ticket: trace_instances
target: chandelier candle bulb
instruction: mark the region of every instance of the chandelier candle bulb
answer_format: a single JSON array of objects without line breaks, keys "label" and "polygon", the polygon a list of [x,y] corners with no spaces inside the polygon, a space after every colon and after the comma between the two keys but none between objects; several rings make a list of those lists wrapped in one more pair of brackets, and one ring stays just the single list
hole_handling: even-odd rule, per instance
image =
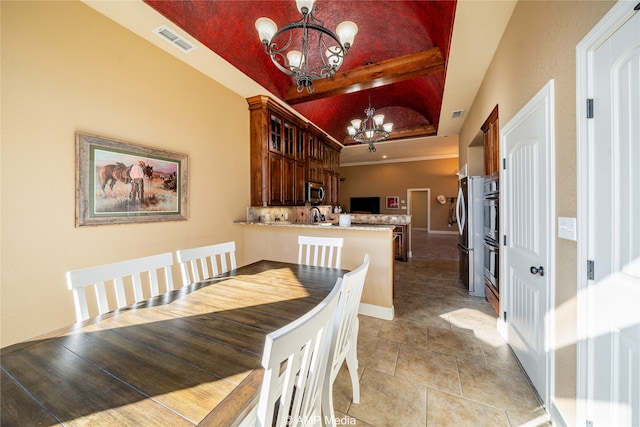
[{"label": "chandelier candle bulb", "polygon": [[295,70],[297,67],[298,69],[302,66],[303,60],[303,56],[301,52],[293,50],[293,51],[288,52],[286,56],[289,62],[291,70]]},{"label": "chandelier candle bulb", "polygon": [[278,29],[276,24],[273,20],[263,17],[258,19],[255,23],[255,27],[258,31],[260,40],[264,43],[268,43],[276,33]]},{"label": "chandelier candle bulb", "polygon": [[306,14],[313,10],[315,0],[296,0],[296,5],[301,14],[305,15]]},{"label": "chandelier candle bulb", "polygon": [[337,26],[336,31],[341,43],[348,49],[353,43],[356,35],[358,31],[358,26],[354,22],[350,21],[344,21]]}]

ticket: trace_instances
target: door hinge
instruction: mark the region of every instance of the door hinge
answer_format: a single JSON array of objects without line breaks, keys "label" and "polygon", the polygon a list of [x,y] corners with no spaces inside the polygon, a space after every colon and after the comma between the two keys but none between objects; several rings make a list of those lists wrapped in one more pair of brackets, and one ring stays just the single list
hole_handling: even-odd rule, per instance
[{"label": "door hinge", "polygon": [[503,235],[503,246],[505,246],[506,248],[507,244],[507,236],[505,235]]},{"label": "door hinge", "polygon": [[505,310],[503,313],[503,321],[506,322],[507,320],[507,313]]},{"label": "door hinge", "polygon": [[587,118],[589,119],[594,118],[594,99],[587,99],[586,102],[586,110]]},{"label": "door hinge", "polygon": [[590,280],[594,280],[594,266],[595,262],[592,260],[587,260],[587,279]]},{"label": "door hinge", "polygon": [[503,160],[503,170],[506,170],[506,158],[501,159]]},{"label": "door hinge", "polygon": [[589,420],[586,420],[586,427],[593,427],[593,421]]}]

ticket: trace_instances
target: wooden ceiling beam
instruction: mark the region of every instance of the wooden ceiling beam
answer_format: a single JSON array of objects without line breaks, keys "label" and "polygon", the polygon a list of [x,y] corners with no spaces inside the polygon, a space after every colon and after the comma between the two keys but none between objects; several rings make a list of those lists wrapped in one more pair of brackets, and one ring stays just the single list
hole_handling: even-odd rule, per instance
[{"label": "wooden ceiling beam", "polygon": [[[407,128],[400,129],[392,131],[389,136],[385,141],[393,140],[398,139],[405,139],[422,137],[435,136],[437,133],[434,124],[427,124],[429,125],[424,125]],[[346,136],[343,142],[345,146],[349,145],[360,144],[350,136]]]},{"label": "wooden ceiling beam", "polygon": [[306,91],[298,92],[296,84],[289,86],[284,99],[288,104],[293,105],[306,102],[345,94],[391,84],[427,75],[444,72],[445,61],[439,48],[435,47],[428,50],[406,55],[396,58],[382,61],[340,73],[330,78],[320,79],[313,82],[314,92],[310,94]]}]

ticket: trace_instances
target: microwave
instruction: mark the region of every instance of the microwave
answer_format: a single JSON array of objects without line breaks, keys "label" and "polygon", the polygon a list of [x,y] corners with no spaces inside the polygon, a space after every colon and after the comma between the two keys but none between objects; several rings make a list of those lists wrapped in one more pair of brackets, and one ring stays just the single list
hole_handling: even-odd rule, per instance
[{"label": "microwave", "polygon": [[325,190],[323,184],[312,182],[306,182],[306,202],[313,203],[320,203],[324,201],[325,195]]},{"label": "microwave", "polygon": [[496,194],[495,196],[489,196],[484,199],[484,207],[483,220],[484,224],[483,229],[484,236],[496,242],[499,242],[499,200]]}]

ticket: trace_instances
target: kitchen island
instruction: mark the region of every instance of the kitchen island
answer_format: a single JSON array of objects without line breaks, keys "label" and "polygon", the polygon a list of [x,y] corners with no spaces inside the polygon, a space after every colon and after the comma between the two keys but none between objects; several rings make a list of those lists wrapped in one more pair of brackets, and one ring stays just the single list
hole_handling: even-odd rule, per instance
[{"label": "kitchen island", "polygon": [[342,268],[352,270],[362,264],[366,252],[371,256],[371,262],[365,282],[359,312],[361,314],[388,320],[394,319],[393,295],[394,271],[393,225],[379,224],[353,224],[349,226],[342,226],[328,222],[316,224],[298,223],[291,223],[284,221],[275,221],[270,223],[258,222],[237,222],[236,224],[244,228],[244,259],[247,264],[262,259],[287,262],[297,262],[298,252],[298,236],[302,235],[345,238],[342,253]]}]

